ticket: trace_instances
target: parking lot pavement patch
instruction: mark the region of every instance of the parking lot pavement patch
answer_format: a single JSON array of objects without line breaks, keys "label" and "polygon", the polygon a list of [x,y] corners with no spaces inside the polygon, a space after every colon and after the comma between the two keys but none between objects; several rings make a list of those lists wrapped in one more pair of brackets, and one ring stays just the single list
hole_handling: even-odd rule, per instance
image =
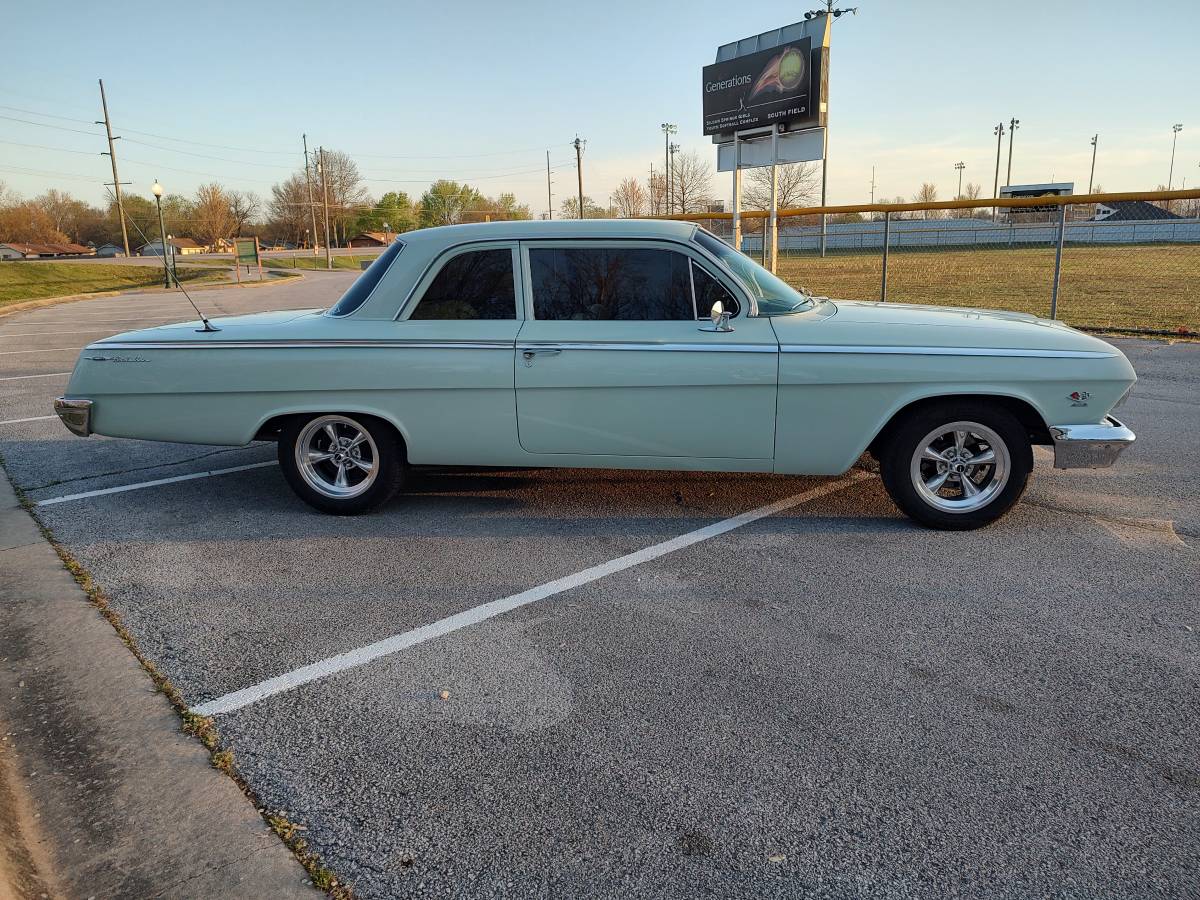
[{"label": "parking lot pavement patch", "polygon": [[0,549],[0,716],[5,748],[44,838],[53,877],[69,896],[188,897],[215,896],[303,897],[314,894],[303,870],[234,784],[211,767],[204,747],[181,732],[179,716],[69,573],[20,504],[7,479],[0,476],[0,527],[7,549]]}]

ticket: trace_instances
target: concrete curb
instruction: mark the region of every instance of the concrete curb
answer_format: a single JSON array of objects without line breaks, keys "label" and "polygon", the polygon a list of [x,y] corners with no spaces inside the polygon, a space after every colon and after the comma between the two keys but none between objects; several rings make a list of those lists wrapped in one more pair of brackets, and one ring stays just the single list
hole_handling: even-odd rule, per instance
[{"label": "concrete curb", "polygon": [[192,897],[237,896],[319,898],[303,868],[230,779],[213,768],[204,746],[182,732],[179,716],[67,570],[30,515],[22,507],[6,475],[0,471],[0,802],[0,814],[17,817],[18,847],[8,840],[0,864],[0,896],[10,884],[18,897],[28,885],[41,884],[54,896]]},{"label": "concrete curb", "polygon": [[[167,294],[177,289],[153,288],[131,288],[125,290],[103,291],[43,298],[11,304],[0,308],[0,318],[25,311],[91,299],[108,298],[130,294]],[[289,270],[289,274],[278,275],[274,280],[265,280],[261,282],[246,282],[239,285],[236,281],[202,283],[194,286],[198,290],[221,289],[227,287],[239,288],[264,287],[287,282],[294,278],[304,278],[303,274],[297,272],[292,274]],[[219,270],[219,267],[206,267],[206,269]]]}]

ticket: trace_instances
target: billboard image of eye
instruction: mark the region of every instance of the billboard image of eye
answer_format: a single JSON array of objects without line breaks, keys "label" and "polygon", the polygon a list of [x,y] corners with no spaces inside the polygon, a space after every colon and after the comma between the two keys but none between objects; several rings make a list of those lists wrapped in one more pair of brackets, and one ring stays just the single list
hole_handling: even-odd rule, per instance
[{"label": "billboard image of eye", "polygon": [[724,134],[780,123],[795,127],[812,127],[818,124],[817,104],[822,78],[813,75],[823,72],[819,49],[813,52],[811,38],[805,37],[782,46],[754,52],[707,66],[703,69],[703,99],[704,131],[705,135]]}]

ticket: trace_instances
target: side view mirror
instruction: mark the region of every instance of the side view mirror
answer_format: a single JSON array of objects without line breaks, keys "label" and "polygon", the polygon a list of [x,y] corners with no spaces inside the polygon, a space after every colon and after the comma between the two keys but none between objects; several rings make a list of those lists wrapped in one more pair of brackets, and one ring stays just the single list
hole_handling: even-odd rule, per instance
[{"label": "side view mirror", "polygon": [[718,300],[714,302],[710,310],[711,326],[701,326],[700,330],[710,332],[731,332],[735,330],[729,323],[731,317],[731,313],[725,310],[722,302]]}]

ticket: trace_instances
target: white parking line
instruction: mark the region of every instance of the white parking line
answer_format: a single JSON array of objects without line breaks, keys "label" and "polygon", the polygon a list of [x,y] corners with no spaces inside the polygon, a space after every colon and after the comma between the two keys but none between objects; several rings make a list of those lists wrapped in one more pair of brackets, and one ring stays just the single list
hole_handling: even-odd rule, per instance
[{"label": "white parking line", "polygon": [[845,489],[873,475],[854,469],[848,476],[781,500],[720,521],[682,535],[507,597],[492,601],[432,623],[308,665],[192,707],[195,714],[209,716],[231,712],[272,696],[370,662],[586,584],[729,532],[758,520]]},{"label": "white parking line", "polygon": [[55,415],[42,416],[23,418],[0,421],[0,425],[6,425],[53,419],[57,418],[56,414]]},{"label": "white parking line", "polygon": [[69,376],[71,372],[61,372],[59,373],[53,373],[35,374],[16,376],[10,376],[0,377],[0,381],[18,380],[30,378],[56,377],[65,376]]},{"label": "white parking line", "polygon": [[263,462],[219,469],[131,484],[61,496],[38,501],[35,506],[48,506],[92,497],[138,490],[163,485],[234,473],[277,465],[276,459]]}]

